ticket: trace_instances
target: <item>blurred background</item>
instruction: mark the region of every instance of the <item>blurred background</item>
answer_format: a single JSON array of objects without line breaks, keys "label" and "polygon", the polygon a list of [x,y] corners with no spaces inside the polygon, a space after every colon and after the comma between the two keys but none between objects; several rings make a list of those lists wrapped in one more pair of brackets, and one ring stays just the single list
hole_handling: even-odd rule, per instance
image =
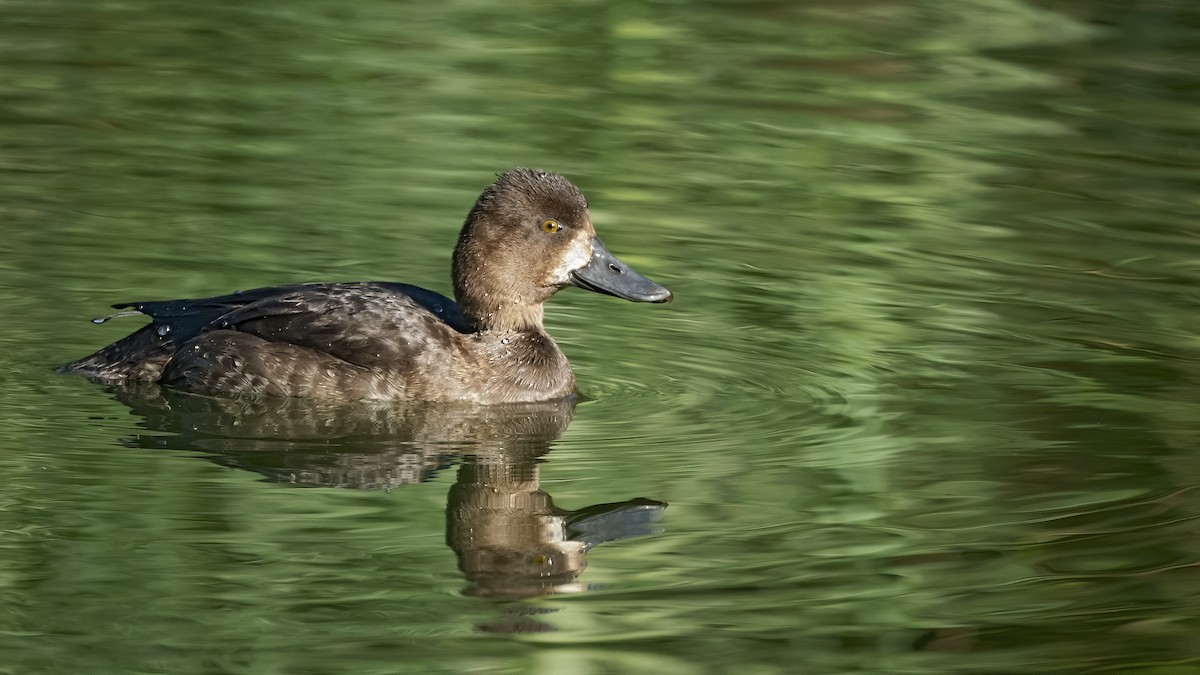
[{"label": "blurred background", "polygon": [[[1200,5],[1182,0],[1102,0],[515,2],[8,0],[0,11],[0,664],[14,672],[1015,672],[1200,667],[1200,312],[1200,100]],[[546,324],[574,364],[584,398],[573,410],[380,422],[380,410],[201,408],[168,400],[131,400],[51,369],[132,331],[138,319],[89,324],[113,302],[199,296],[300,281],[393,280],[449,293],[449,255],[469,206],[496,173],[517,165],[563,172],[583,190],[608,249],[676,293],[673,305],[646,307],[569,289],[549,303]],[[544,491],[569,510],[643,497],[661,521],[610,536],[564,584],[489,599],[452,523],[469,521],[453,495],[495,485],[480,466],[511,449],[495,438],[517,438],[522,480],[503,489]]]}]

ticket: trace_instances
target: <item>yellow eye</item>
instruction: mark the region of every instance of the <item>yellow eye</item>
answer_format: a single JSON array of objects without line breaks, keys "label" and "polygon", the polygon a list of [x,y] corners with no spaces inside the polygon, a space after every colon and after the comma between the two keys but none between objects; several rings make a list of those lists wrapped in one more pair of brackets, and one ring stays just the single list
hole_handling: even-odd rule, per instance
[{"label": "yellow eye", "polygon": [[553,233],[557,232],[562,228],[558,221],[551,219],[541,222],[541,229],[548,233]]}]

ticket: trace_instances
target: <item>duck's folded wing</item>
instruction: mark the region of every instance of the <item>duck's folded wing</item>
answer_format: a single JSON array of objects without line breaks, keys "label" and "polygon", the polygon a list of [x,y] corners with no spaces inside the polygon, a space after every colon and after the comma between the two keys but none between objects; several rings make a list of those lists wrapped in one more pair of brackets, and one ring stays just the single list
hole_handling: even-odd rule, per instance
[{"label": "duck's folded wing", "polygon": [[230,330],[251,334],[271,342],[285,342],[328,354],[351,364],[368,367],[380,364],[394,365],[405,362],[432,342],[449,347],[457,331],[429,307],[395,285],[357,284],[300,288],[263,298],[225,313],[210,321],[201,331]]},{"label": "duck's folded wing", "polygon": [[111,316],[94,319],[94,323],[103,323],[113,318],[140,312],[152,319],[152,323],[94,353],[61,366],[59,372],[78,372],[94,378],[112,382],[137,381],[157,381],[165,365],[173,356],[179,347],[203,332],[212,321],[237,309],[270,297],[317,287],[319,285],[296,285],[277,287],[261,288],[208,298],[129,302],[112,305],[117,309],[133,308],[137,312],[121,312]]},{"label": "duck's folded wing", "polygon": [[246,291],[239,291],[226,295],[203,298],[129,302],[112,305],[117,309],[131,308],[152,318],[156,334],[170,340],[177,347],[192,339],[205,330],[215,321],[232,312],[265,299],[294,293],[321,289],[328,285],[308,284],[300,285],[258,288]]}]

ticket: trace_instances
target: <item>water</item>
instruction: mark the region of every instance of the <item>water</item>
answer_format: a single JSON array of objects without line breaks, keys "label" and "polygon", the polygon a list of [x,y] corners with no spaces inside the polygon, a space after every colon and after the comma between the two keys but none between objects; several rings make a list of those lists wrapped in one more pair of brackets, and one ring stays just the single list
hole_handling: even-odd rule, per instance
[{"label": "water", "polygon": [[[1186,2],[738,3],[259,3],[38,0],[6,3],[0,28],[0,307],[0,661],[5,672],[997,672],[1197,668],[1199,525],[1200,249],[1196,88],[1200,11]],[[494,173],[520,164],[562,171],[583,189],[608,248],[676,293],[674,305],[646,306],[570,290],[552,300],[547,324],[573,362],[586,399],[575,406],[483,411],[214,400],[157,391],[110,391],[50,370],[131,330],[137,318],[90,324],[114,302],[204,295],[298,281],[387,279],[449,292],[448,257],[466,210]]]}]

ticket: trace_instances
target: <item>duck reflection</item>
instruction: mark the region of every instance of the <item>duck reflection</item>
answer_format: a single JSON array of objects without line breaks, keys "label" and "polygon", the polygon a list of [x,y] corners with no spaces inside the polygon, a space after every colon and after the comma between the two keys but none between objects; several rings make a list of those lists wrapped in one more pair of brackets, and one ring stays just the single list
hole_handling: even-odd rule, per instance
[{"label": "duck reflection", "polygon": [[[586,589],[577,580],[586,566],[585,553],[598,544],[655,532],[666,503],[644,498],[589,506],[574,511],[557,508],[549,494],[539,488],[539,465],[553,442],[563,434],[575,413],[573,399],[499,406],[405,405],[358,402],[351,404],[282,398],[222,399],[145,385],[112,389],[114,396],[142,418],[151,433],[135,435],[129,443],[140,448],[183,447],[206,451],[215,462],[259,473],[272,481],[307,486],[388,490],[425,480],[458,462],[457,482],[450,488],[446,514],[446,540],[469,584],[464,593],[504,601]],[[484,628],[492,630],[543,630],[545,626],[524,619]]]},{"label": "duck reflection", "polygon": [[556,508],[549,494],[539,489],[538,465],[533,454],[518,452],[499,455],[480,454],[461,464],[456,484],[451,488],[447,508],[447,544],[457,553],[460,567],[471,583],[467,593],[505,599],[584,590],[575,580],[586,566],[583,555],[596,544],[654,532],[654,526],[666,504],[646,498],[591,506],[573,512]]}]

